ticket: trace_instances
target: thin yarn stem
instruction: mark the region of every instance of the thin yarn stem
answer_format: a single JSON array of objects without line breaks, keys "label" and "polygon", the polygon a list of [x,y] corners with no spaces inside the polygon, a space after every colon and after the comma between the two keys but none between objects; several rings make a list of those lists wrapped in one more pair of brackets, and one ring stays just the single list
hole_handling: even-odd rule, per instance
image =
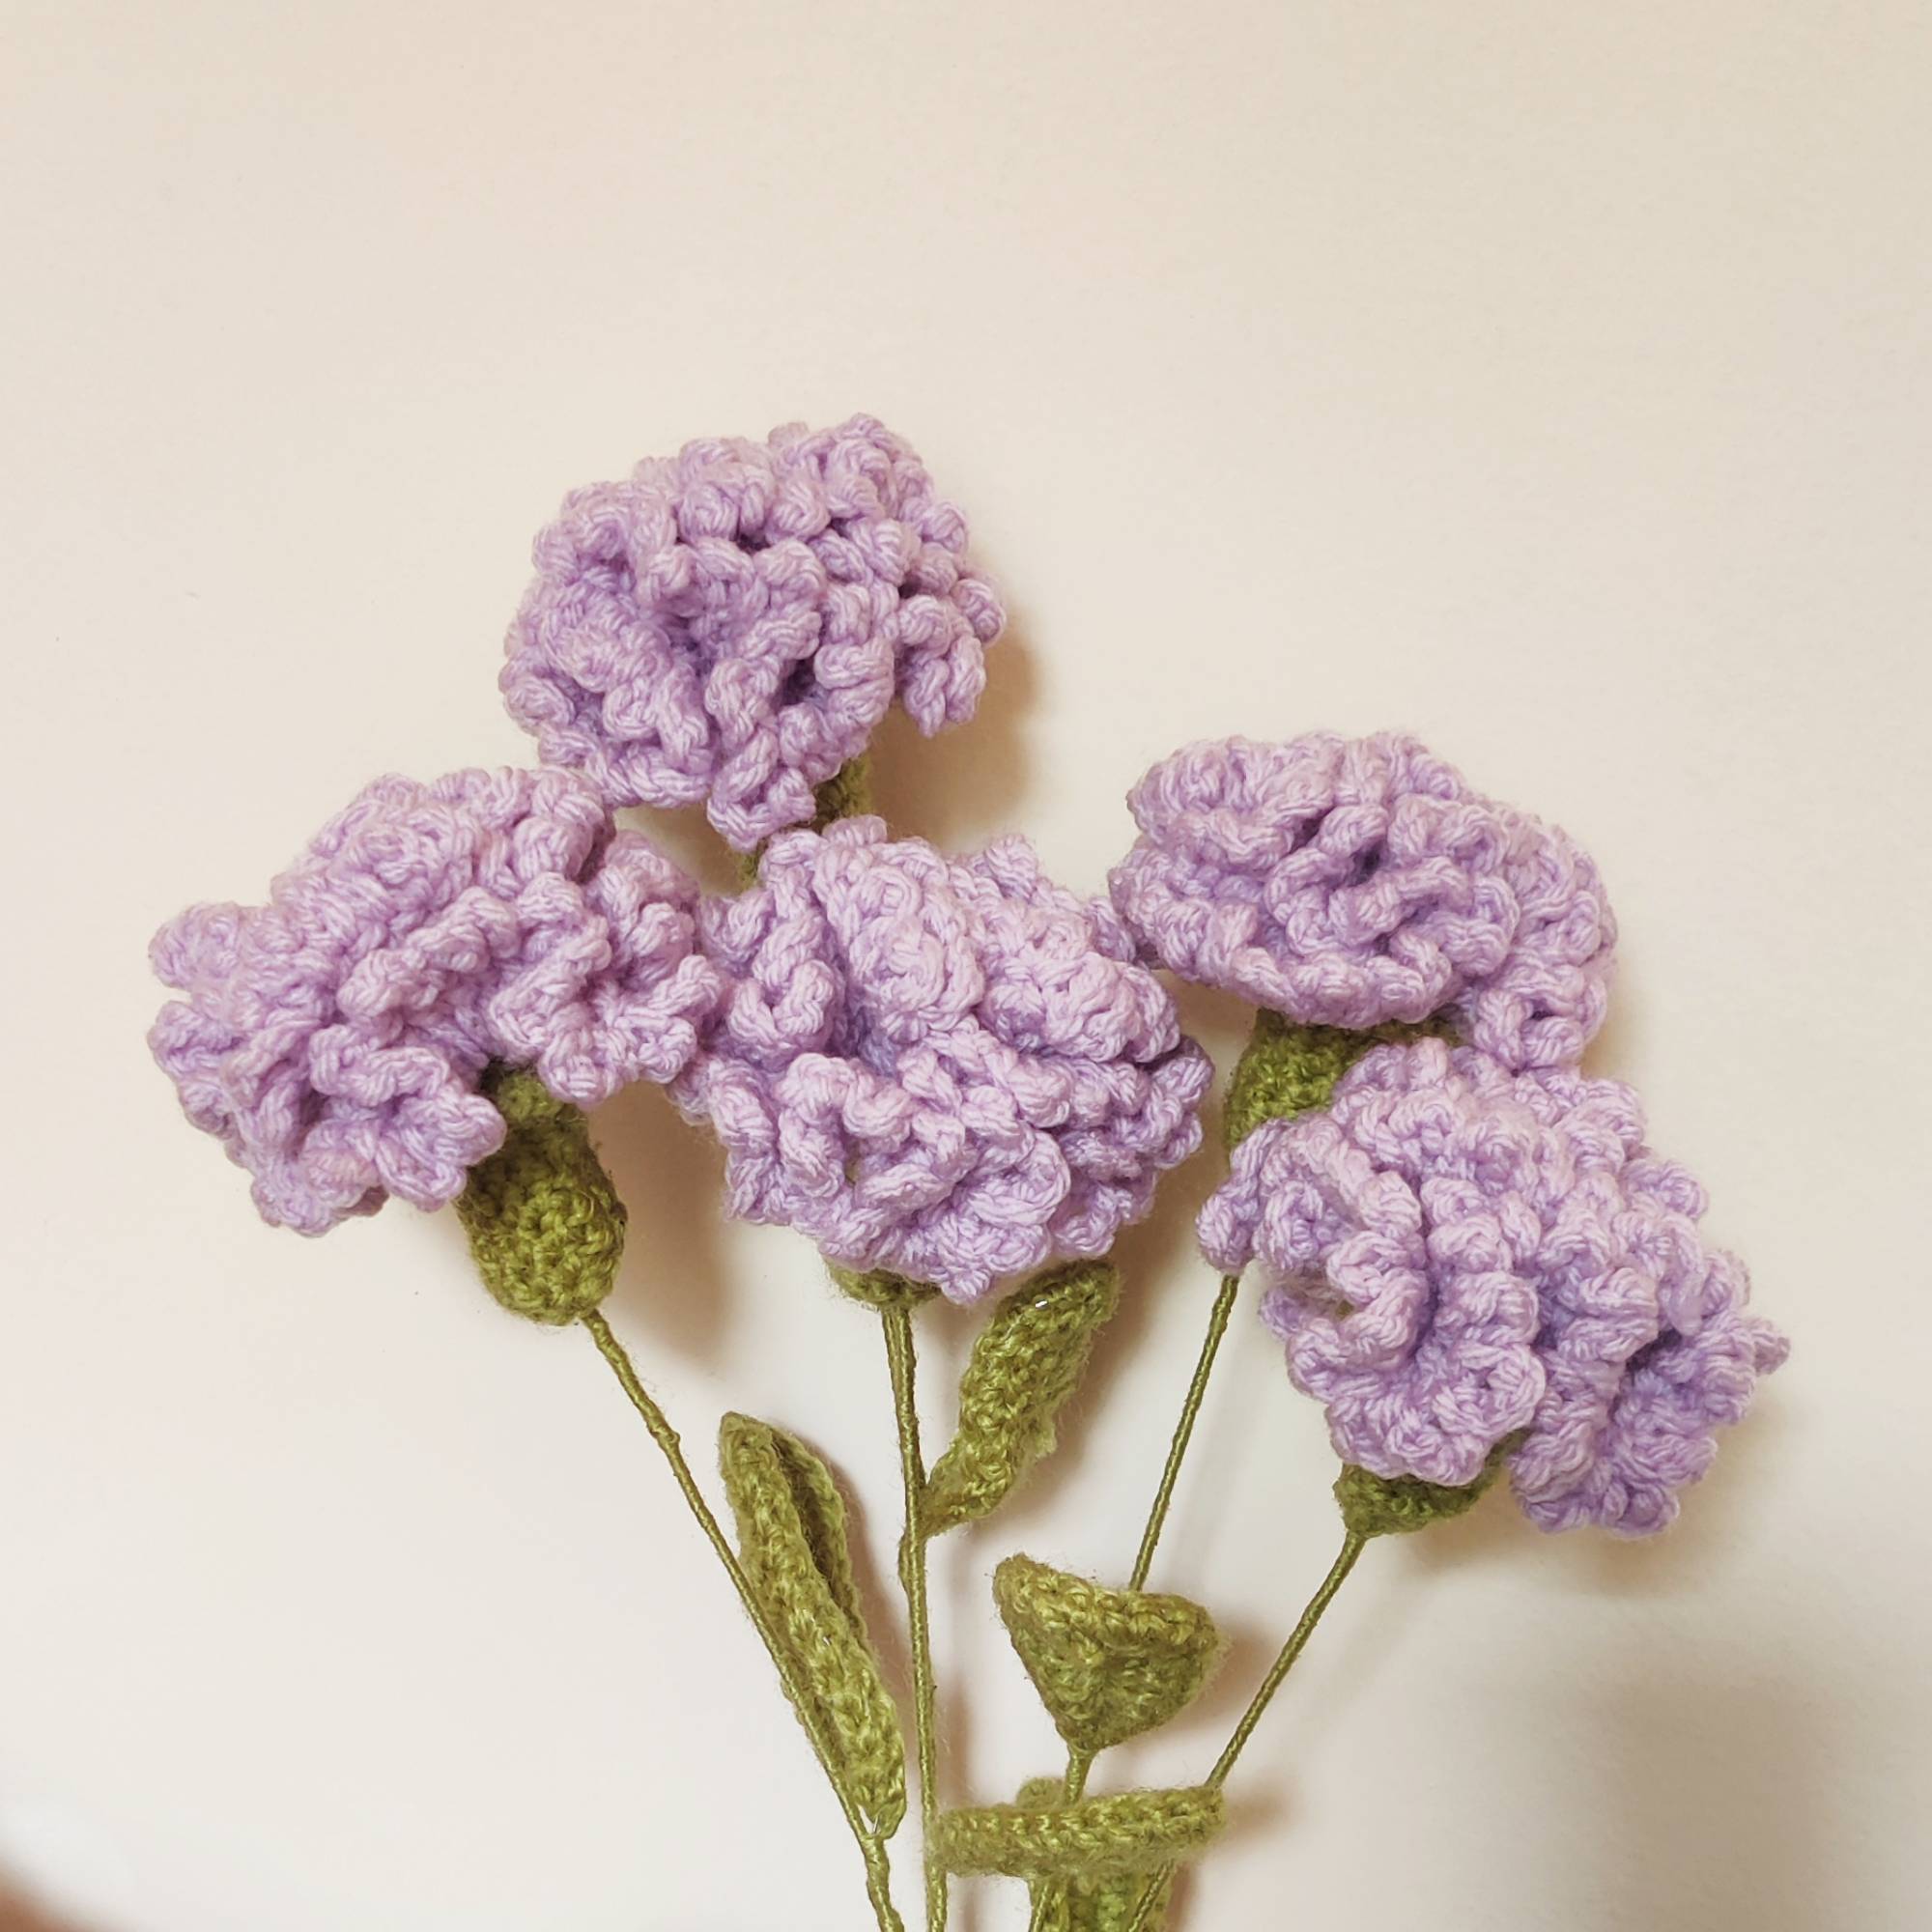
[{"label": "thin yarn stem", "polygon": [[926,1924],[929,1932],[943,1932],[949,1914],[949,1885],[946,1873],[934,1865],[930,1856],[937,1814],[936,1702],[926,1589],[926,1540],[921,1519],[925,1479],[916,1405],[916,1354],[910,1303],[900,1299],[881,1309],[893,1391],[903,1485],[905,1524],[897,1567],[907,1605],[923,1832],[927,1855],[925,1868]]},{"label": "thin yarn stem", "polygon": [[593,1309],[580,1317],[664,1456],[690,1511],[713,1548],[764,1645],[857,1840],[865,1861],[867,1894],[881,1932],[903,1932],[903,1924],[891,1899],[888,1858],[883,1844],[868,1829],[833,1770],[831,1757],[814,1720],[811,1706],[787,1661],[781,1640],[753,1594],[737,1556],[698,1487],[682,1451],[680,1439],[667,1416],[642,1384],[628,1354],[599,1311]]},{"label": "thin yarn stem", "polygon": [[[1205,1782],[1211,1788],[1221,1788],[1272,1700],[1315,1631],[1328,1605],[1348,1577],[1369,1539],[1352,1531],[1346,1536],[1339,1554],[1273,1662]],[[1143,1891],[1126,1932],[1145,1932],[1172,1867],[1154,1874]]]},{"label": "thin yarn stem", "polygon": [[1238,1276],[1225,1276],[1210,1312],[1208,1326],[1170,1445],[1160,1481],[1141,1541],[1127,1587],[1136,1592],[1144,1587],[1169,1513],[1180,1469],[1205,1398],[1207,1388],[1238,1292]]},{"label": "thin yarn stem", "polygon": [[[1225,1276],[1210,1312],[1208,1328],[1170,1444],[1161,1476],[1128,1580],[1128,1589],[1138,1591],[1145,1586],[1171,1507],[1180,1471],[1205,1398],[1208,1384],[1238,1294],[1239,1277]],[[1071,1750],[1063,1782],[1068,1803],[1081,1799],[1095,1753]],[[1043,1932],[1057,1898],[1058,1888],[1048,1882],[1037,1886],[1028,1932]]]}]

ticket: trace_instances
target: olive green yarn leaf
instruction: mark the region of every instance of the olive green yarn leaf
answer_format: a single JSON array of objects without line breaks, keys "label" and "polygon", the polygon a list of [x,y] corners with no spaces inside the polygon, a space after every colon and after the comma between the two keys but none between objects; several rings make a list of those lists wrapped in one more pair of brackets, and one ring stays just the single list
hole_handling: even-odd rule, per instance
[{"label": "olive green yarn leaf", "polygon": [[1223,1109],[1223,1138],[1231,1151],[1265,1120],[1288,1119],[1327,1106],[1342,1075],[1376,1046],[1429,1037],[1449,1037],[1447,1023],[1434,1017],[1415,1025],[1392,1022],[1365,1031],[1298,1024],[1272,1010],[1259,1009],[1251,1037],[1233,1072]]},{"label": "olive green yarn leaf", "polygon": [[485,1074],[483,1090],[504,1118],[507,1133],[500,1150],[474,1167],[456,1205],[477,1270],[491,1293],[505,1308],[535,1321],[555,1324],[569,1323],[595,1309],[611,1289],[621,1260],[626,1213],[590,1144],[585,1118],[577,1107],[555,1098],[529,1070],[494,1067]]},{"label": "olive green yarn leaf", "polygon": [[1218,1787],[1199,1786],[1174,1789],[1142,1789],[1101,1797],[1031,1805],[1011,1804],[957,1809],[939,1814],[928,1850],[928,1861],[955,1874],[1000,1874],[1030,1880],[1083,1879],[1090,1882],[1154,1871],[1196,1856],[1220,1833],[1224,1822],[1223,1798]]},{"label": "olive green yarn leaf", "polygon": [[1004,1298],[977,1338],[960,1384],[958,1424],[953,1440],[930,1470],[920,1513],[921,1528],[927,1537],[990,1514],[1030,1468],[1056,1445],[1056,1415],[1083,1378],[1095,1333],[1114,1312],[1119,1296],[1119,1272],[1106,1262],[1074,1262],[1040,1272]]},{"label": "olive green yarn leaf", "polygon": [[1162,1725],[1185,1708],[1203,1689],[1225,1649],[1222,1637],[1207,1609],[1179,1595],[1112,1589],[1016,1554],[999,1564],[993,1581],[995,1599],[1011,1642],[1064,1740],[1076,1751],[1095,1752]]},{"label": "olive green yarn leaf", "polygon": [[843,1293],[866,1306],[878,1310],[903,1306],[915,1306],[937,1295],[939,1291],[931,1285],[913,1281],[888,1270],[852,1271],[828,1263],[828,1273]]},{"label": "olive green yarn leaf", "polygon": [[1508,1455],[1519,1445],[1520,1435],[1514,1435],[1493,1448],[1475,1483],[1461,1487],[1443,1486],[1409,1477],[1384,1478],[1355,1464],[1345,1464],[1333,1490],[1350,1534],[1364,1538],[1380,1535],[1413,1533],[1471,1510],[1497,1478]]},{"label": "olive green yarn leaf", "polygon": [[[1035,1915],[1029,1932],[1128,1932],[1145,1888],[1151,1883],[1157,1884],[1157,1895],[1144,1923],[1145,1932],[1161,1932],[1173,1883],[1172,1872],[1151,1881],[1140,1874],[1037,1882],[1030,1886],[1030,1901]],[[1065,1786],[1063,1777],[1041,1777],[1029,1780],[1019,1792],[1018,1803],[1023,1809],[1045,1809],[1063,1802]]]},{"label": "olive green yarn leaf", "polygon": [[890,1835],[904,1816],[906,1799],[905,1752],[898,1719],[867,1633],[849,1552],[843,1501],[825,1463],[797,1437],[735,1412],[720,1424],[720,1463],[738,1531],[746,1581],[786,1647],[843,1791],[882,1835]]}]

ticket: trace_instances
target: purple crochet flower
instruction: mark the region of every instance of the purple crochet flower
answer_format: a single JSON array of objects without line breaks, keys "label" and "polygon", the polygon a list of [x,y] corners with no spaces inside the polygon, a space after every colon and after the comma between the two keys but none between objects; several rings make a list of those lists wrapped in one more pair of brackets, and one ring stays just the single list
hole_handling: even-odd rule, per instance
[{"label": "purple crochet flower", "polygon": [[368,786],[272,885],[265,906],[196,905],[163,927],[151,948],[156,975],[186,997],[164,1005],[149,1041],[194,1124],[218,1137],[254,1177],[253,1198],[268,1221],[319,1235],[349,1214],[373,1212],[390,1193],[431,1209],[462,1192],[469,1169],[501,1145],[505,1125],[477,1084],[490,1061],[531,1066],[557,1096],[588,1106],[639,1077],[668,1082],[684,1068],[722,987],[695,946],[696,887],[639,834],[613,831],[607,810],[584,781],[568,772],[470,771],[425,784],[391,775]]},{"label": "purple crochet flower", "polygon": [[1675,1517],[1678,1491],[1703,1474],[1715,1453],[1714,1429],[1742,1418],[1757,1378],[1784,1360],[1784,1338],[1747,1309],[1747,1276],[1735,1256],[1704,1247],[1696,1228],[1705,1197],[1687,1172],[1645,1147],[1642,1109],[1630,1087],[1562,1068],[1512,1072],[1489,1054],[1430,1039],[1374,1050],[1339,1082],[1329,1112],[1264,1123],[1235,1152],[1233,1176],[1203,1208],[1199,1235],[1209,1261],[1233,1273],[1257,1257],[1274,1281],[1263,1315],[1286,1342],[1293,1379],[1325,1405],[1337,1453],[1379,1475],[1467,1486],[1502,1439],[1525,1432],[1510,1459],[1513,1487],[1528,1517],[1546,1530],[1595,1522],[1630,1535],[1657,1530]]},{"label": "purple crochet flower", "polygon": [[962,1303],[983,1296],[996,1280],[1063,1258],[1104,1255],[1119,1228],[1146,1212],[1157,1176],[1195,1149],[1210,1063],[1180,1032],[1171,996],[1144,966],[1105,900],[1083,902],[1044,878],[1030,844],[1011,837],[962,862],[915,839],[890,841],[878,818],[857,818],[776,838],[762,860],[759,884],[737,898],[703,905],[700,933],[732,987],[698,1060],[674,1091],[690,1112],[707,1114],[726,1150],[731,1210],[745,1218],[794,1225],[838,1264],[934,1284]]},{"label": "purple crochet flower", "polygon": [[860,414],[835,430],[779,429],[766,440],[694,440],[674,460],[644,460],[627,480],[578,490],[533,546],[537,573],[509,634],[500,683],[512,717],[536,735],[544,761],[582,770],[611,805],[686,806],[705,799],[712,824],[741,851],[813,815],[813,789],[863,751],[895,696],[925,734],[970,718],[984,683],[983,653],[1005,624],[997,592],[968,565],[966,521],[933,487],[915,452],[874,419]]},{"label": "purple crochet flower", "polygon": [[1474,793],[1457,772],[1411,738],[1386,733],[1353,741],[1318,732],[1279,745],[1236,739],[1188,747],[1148,772],[1128,800],[1142,836],[1109,881],[1117,907],[1151,954],[1179,976],[1230,991],[1299,1022],[1364,1029],[1389,1021],[1416,1022],[1449,1007],[1465,1036],[1514,1068],[1573,1063],[1604,1019],[1616,928],[1594,863],[1561,832]]}]

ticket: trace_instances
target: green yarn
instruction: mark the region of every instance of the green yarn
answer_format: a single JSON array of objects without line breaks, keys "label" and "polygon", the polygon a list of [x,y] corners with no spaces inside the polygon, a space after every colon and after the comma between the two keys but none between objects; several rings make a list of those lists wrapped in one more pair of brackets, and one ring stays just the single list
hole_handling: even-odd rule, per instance
[{"label": "green yarn", "polygon": [[925,1536],[989,1515],[1028,1470],[1056,1445],[1056,1415],[1082,1379],[1096,1331],[1113,1314],[1119,1298],[1119,1273],[1109,1263],[1089,1261],[1067,1264],[1043,1271],[1005,1297],[977,1338],[960,1384],[958,1424],[953,1440],[931,1471],[920,1516]]},{"label": "green yarn", "polygon": [[1219,1833],[1225,1821],[1220,1791],[1199,1786],[1177,1789],[1144,1789],[1079,1801],[961,1808],[940,1814],[927,1848],[928,1859],[948,1871],[963,1874],[999,1874],[1032,1880],[1081,1878],[1090,1881],[1160,1870],[1198,1854]]},{"label": "green yarn", "polygon": [[1223,1137],[1230,1151],[1265,1120],[1286,1119],[1327,1106],[1336,1084],[1354,1063],[1379,1044],[1431,1037],[1448,1037],[1445,1024],[1435,1018],[1414,1025],[1393,1022],[1366,1031],[1302,1025],[1265,1009],[1258,1010],[1251,1037],[1234,1070],[1223,1108]]},{"label": "green yarn", "polygon": [[821,1460],[798,1438],[742,1414],[726,1414],[720,1428],[719,1449],[726,1493],[738,1527],[742,1565],[749,1586],[779,1634],[831,1757],[833,1775],[880,1837],[890,1836],[904,1816],[906,1798],[904,1749],[897,1718],[868,1639],[849,1553],[844,1507],[837,1485]]},{"label": "green yarn", "polygon": [[[868,756],[863,753],[851,759],[814,789],[814,810],[808,829],[820,832],[838,819],[865,814],[871,810]],[[761,841],[753,851],[739,855],[738,864],[741,880],[748,885],[756,881],[759,863],[770,840]]]},{"label": "green yarn", "polygon": [[1347,1528],[1356,1537],[1412,1533],[1464,1514],[1476,1504],[1500,1474],[1504,1461],[1521,1439],[1514,1435],[1492,1449],[1477,1481],[1464,1487],[1443,1486],[1409,1477],[1384,1478],[1354,1464],[1345,1464],[1333,1488]]},{"label": "green yarn", "polygon": [[854,1272],[827,1263],[828,1272],[835,1283],[843,1293],[864,1305],[879,1311],[899,1306],[912,1307],[936,1295],[939,1290],[930,1285],[912,1281],[888,1270]]},{"label": "green yarn", "polygon": [[1063,1738],[1074,1750],[1092,1753],[1158,1727],[1187,1706],[1202,1690],[1224,1651],[1222,1636],[1205,1608],[1180,1596],[1111,1589],[1016,1554],[998,1565],[993,1579],[994,1596],[1011,1642]]},{"label": "green yarn", "polygon": [[[1079,1877],[1033,1887],[1037,1923],[1047,1932],[1123,1932],[1138,1905],[1146,1880],[1136,1873],[1094,1878]],[[1061,1803],[1064,1797],[1063,1780],[1055,1776],[1031,1779],[1020,1791],[1017,1803],[1024,1809],[1047,1809]],[[1157,1930],[1161,1926],[1173,1881],[1171,1873],[1154,1881],[1159,1895],[1148,1923]]]},{"label": "green yarn", "polygon": [[484,1090],[502,1115],[509,1129],[501,1149],[471,1170],[466,1189],[455,1203],[477,1268],[490,1292],[506,1308],[536,1321],[563,1325],[594,1310],[611,1289],[621,1258],[626,1213],[591,1146],[583,1114],[573,1105],[554,1098],[532,1072],[493,1066],[485,1075]]}]

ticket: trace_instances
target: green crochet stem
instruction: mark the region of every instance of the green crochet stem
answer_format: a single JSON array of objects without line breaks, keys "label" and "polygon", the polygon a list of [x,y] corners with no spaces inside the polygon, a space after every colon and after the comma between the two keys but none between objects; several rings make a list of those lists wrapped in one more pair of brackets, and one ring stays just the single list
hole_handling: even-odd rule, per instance
[{"label": "green crochet stem", "polygon": [[713,1547],[765,1647],[858,1842],[865,1862],[867,1890],[880,1932],[903,1932],[903,1924],[891,1899],[888,1860],[884,1845],[868,1830],[833,1769],[833,1760],[813,1719],[813,1706],[787,1662],[781,1642],[753,1592],[738,1558],[697,1485],[681,1449],[680,1439],[665,1413],[643,1386],[628,1355],[600,1312],[593,1309],[579,1316],[663,1454],[691,1513]]},{"label": "green crochet stem", "polygon": [[[1327,1105],[1335,1085],[1353,1063],[1379,1043],[1441,1031],[1435,1021],[1413,1026],[1393,1024],[1362,1033],[1297,1023],[1265,1009],[1259,1009],[1248,1042],[1232,1073],[1222,1111],[1223,1140],[1230,1153],[1264,1121],[1293,1117]],[[1238,1277],[1226,1277],[1211,1310],[1208,1329],[1170,1448],[1127,1587],[1143,1589],[1164,1528],[1179,1474],[1238,1291]],[[1083,1794],[1094,1753],[1071,1751],[1064,1780],[1067,1800],[1076,1802]],[[1044,1932],[1056,1906],[1055,1888],[1042,1885],[1037,1890],[1028,1932]],[[1145,1900],[1138,1926],[1154,1908]],[[1164,1880],[1149,1889],[1150,1900],[1160,1893]]]},{"label": "green crochet stem", "polygon": [[[1282,1648],[1205,1782],[1208,1788],[1218,1790],[1223,1786],[1272,1700],[1367,1544],[1369,1537],[1352,1529],[1345,1536],[1341,1550]],[[1145,1932],[1174,1872],[1171,1867],[1153,1876],[1142,1893],[1126,1932]]]},{"label": "green crochet stem", "polygon": [[[936,1701],[927,1602],[926,1538],[922,1520],[922,1501],[926,1483],[916,1405],[916,1361],[911,1300],[902,1295],[880,1306],[892,1382],[904,1494],[904,1525],[897,1569],[907,1604],[923,1833],[928,1854],[934,1842],[937,1804]],[[943,1932],[949,1914],[949,1876],[927,1857],[924,1865],[927,1932]]]},{"label": "green crochet stem", "polygon": [[[1167,1453],[1160,1481],[1148,1518],[1126,1588],[1137,1592],[1145,1586],[1172,1504],[1179,1473],[1204,1402],[1208,1380],[1229,1323],[1238,1291],[1238,1276],[1224,1277],[1210,1314],[1208,1325]],[[1070,1751],[1063,1784],[1066,1800],[1074,1803],[1083,1796],[1095,1752],[1077,1749]],[[1028,1932],[1043,1932],[1057,1906],[1056,1887],[1044,1884],[1037,1886]]]}]

